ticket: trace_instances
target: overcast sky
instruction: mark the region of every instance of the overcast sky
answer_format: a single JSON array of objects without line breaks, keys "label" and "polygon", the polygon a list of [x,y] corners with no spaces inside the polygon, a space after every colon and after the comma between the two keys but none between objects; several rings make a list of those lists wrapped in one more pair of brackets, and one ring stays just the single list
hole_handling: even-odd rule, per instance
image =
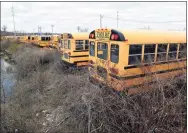
[{"label": "overcast sky", "polygon": [[7,31],[13,31],[13,20],[11,10],[11,6],[13,5],[15,9],[15,18],[16,30],[21,31],[29,32],[38,31],[38,25],[42,26],[42,32],[51,32],[51,24],[54,24],[54,32],[62,33],[65,32],[77,32],[77,26],[80,26],[82,28],[89,28],[89,31],[100,27],[100,14],[105,15],[102,19],[102,26],[110,28],[117,28],[117,21],[116,19],[117,15],[117,11],[119,11],[119,24],[118,28],[125,29],[143,28],[149,26],[151,29],[182,30],[186,27],[186,2],[1,2],[1,28],[4,24],[8,27]]}]

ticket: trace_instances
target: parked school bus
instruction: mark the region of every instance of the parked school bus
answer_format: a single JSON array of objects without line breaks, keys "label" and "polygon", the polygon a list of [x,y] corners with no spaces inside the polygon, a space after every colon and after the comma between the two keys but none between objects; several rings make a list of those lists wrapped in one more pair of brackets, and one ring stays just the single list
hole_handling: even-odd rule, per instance
[{"label": "parked school bus", "polygon": [[52,35],[51,38],[50,45],[49,46],[54,48],[58,48],[58,41],[60,37],[58,36],[60,35]]},{"label": "parked school bus", "polygon": [[31,35],[33,36],[30,36],[30,41],[29,42],[33,44],[34,42],[35,44],[35,40],[36,36],[35,35]]},{"label": "parked school bus", "polygon": [[1,41],[4,40],[6,40],[6,36],[1,36]]},{"label": "parked school bus", "polygon": [[58,46],[57,47],[60,51],[63,55],[63,46],[61,47],[62,44],[60,43],[63,41],[61,41],[63,38],[63,34],[64,33],[60,34],[58,40],[58,45],[57,43]]},{"label": "parked school bus", "polygon": [[186,66],[186,49],[187,45],[186,38],[186,32],[159,31],[147,30],[138,31],[138,30],[123,31],[112,29],[96,29],[90,33],[89,37],[90,41],[89,62],[89,68],[90,78],[89,78],[91,82],[96,82],[104,84],[114,89],[118,92],[122,92],[128,94],[132,94],[140,92],[148,91],[152,87],[146,87],[144,83],[148,83],[147,86],[152,83],[154,84],[156,78],[163,80],[177,76],[185,72]]},{"label": "parked school bus", "polygon": [[60,51],[62,52],[62,60],[66,63],[64,64],[80,66],[84,66],[88,64],[89,56],[89,33],[77,33],[73,34],[69,33],[64,33],[62,38],[61,41]]},{"label": "parked school bus", "polygon": [[35,39],[34,44],[35,44],[42,47],[48,47],[50,43],[51,37],[50,36],[46,36],[42,35],[44,36],[36,36]]},{"label": "parked school bus", "polygon": [[24,43],[26,39],[26,37],[25,36],[21,36],[20,38],[20,42]]},{"label": "parked school bus", "polygon": [[20,42],[24,43],[28,43],[29,41],[27,40],[31,37],[27,36],[20,36]]}]

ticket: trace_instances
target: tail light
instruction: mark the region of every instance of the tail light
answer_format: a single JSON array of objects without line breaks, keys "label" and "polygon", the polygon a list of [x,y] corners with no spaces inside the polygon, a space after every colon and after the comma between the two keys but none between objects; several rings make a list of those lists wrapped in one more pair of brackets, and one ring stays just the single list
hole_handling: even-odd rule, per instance
[{"label": "tail light", "polygon": [[119,70],[115,68],[110,68],[110,71],[114,74],[118,74],[119,72]]},{"label": "tail light", "polygon": [[90,34],[89,37],[94,39],[94,34]]},{"label": "tail light", "polygon": [[111,36],[112,41],[113,39],[114,41],[115,36],[113,33]]},{"label": "tail light", "polygon": [[118,36],[119,35],[115,34],[114,39],[117,40],[118,40]]},{"label": "tail light", "polygon": [[119,37],[118,34],[112,34],[111,36],[111,40],[118,40]]},{"label": "tail light", "polygon": [[94,38],[94,34],[91,34],[91,37]]}]

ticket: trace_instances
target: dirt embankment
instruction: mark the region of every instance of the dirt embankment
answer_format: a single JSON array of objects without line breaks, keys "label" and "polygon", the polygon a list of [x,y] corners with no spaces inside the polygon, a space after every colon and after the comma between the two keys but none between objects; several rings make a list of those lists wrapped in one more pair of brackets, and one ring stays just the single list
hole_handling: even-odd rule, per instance
[{"label": "dirt embankment", "polygon": [[157,83],[156,90],[154,91],[142,94],[138,94],[131,97],[123,97],[115,94],[108,88],[104,87],[98,87],[91,84],[88,80],[88,72],[85,70],[71,72],[64,68],[58,51],[54,50],[43,50],[29,45],[25,45],[16,50],[13,56],[16,62],[16,75],[17,81],[15,86],[14,86],[12,95],[8,98],[6,103],[1,105],[1,127],[2,133],[11,133],[15,132],[22,133],[66,133],[70,132],[77,133],[111,133],[115,132],[120,133],[139,133],[152,132],[159,133],[184,132],[186,128],[186,111],[187,107],[186,100],[186,74],[178,78],[163,82],[161,81]]}]

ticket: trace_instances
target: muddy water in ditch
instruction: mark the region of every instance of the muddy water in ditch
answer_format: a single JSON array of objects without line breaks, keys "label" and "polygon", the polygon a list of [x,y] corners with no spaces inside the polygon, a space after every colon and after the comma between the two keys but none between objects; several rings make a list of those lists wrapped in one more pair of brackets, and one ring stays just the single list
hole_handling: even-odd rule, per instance
[{"label": "muddy water in ditch", "polygon": [[1,89],[4,89],[2,90],[1,91],[1,95],[4,90],[6,98],[8,96],[10,96],[12,91],[11,91],[15,83],[15,81],[14,74],[15,76],[14,71],[15,70],[14,65],[12,65],[7,62],[3,59],[1,59]]}]

